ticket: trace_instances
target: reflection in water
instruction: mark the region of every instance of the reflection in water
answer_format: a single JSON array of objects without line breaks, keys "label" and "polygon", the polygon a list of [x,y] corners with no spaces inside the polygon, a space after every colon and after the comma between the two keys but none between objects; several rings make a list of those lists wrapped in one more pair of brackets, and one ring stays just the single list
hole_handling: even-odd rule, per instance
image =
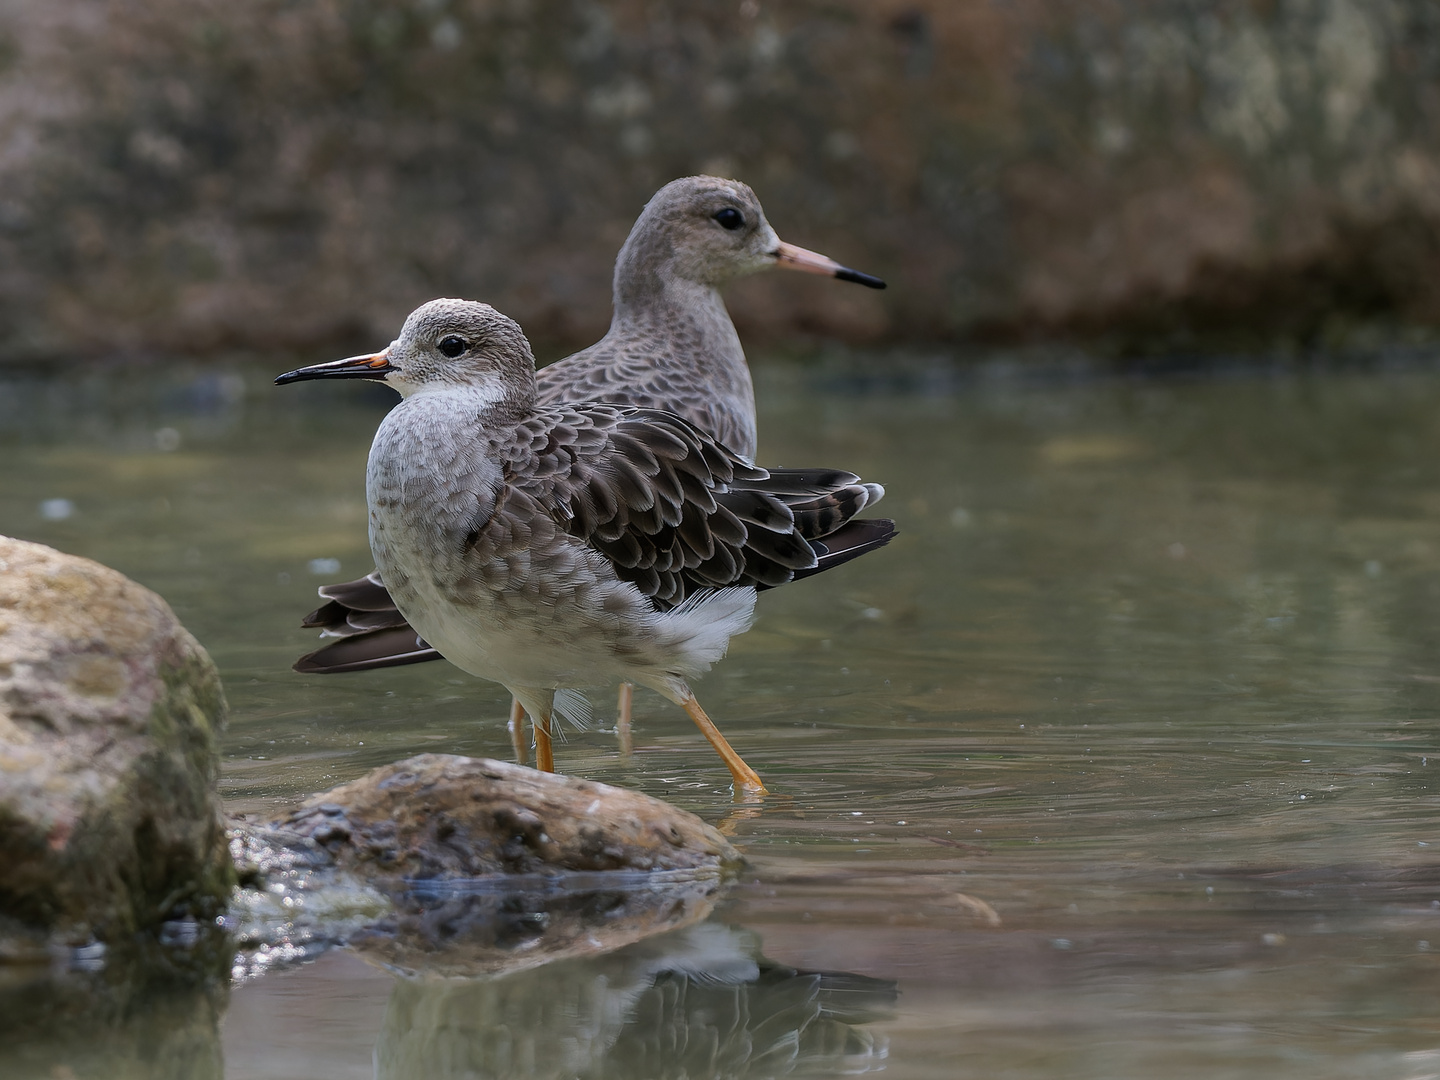
[{"label": "reflection in water", "polygon": [[894,983],[856,975],[800,972],[764,959],[757,935],[705,921],[725,886],[716,875],[611,873],[553,879],[446,882],[392,897],[396,912],[348,940],[364,959],[399,975],[375,1053],[381,1077],[640,1077],[777,1076],[810,1070],[864,1072],[880,1066],[887,1044],[859,1026],[888,1011],[895,999]]},{"label": "reflection in water", "polygon": [[222,934],[191,933],[182,940],[141,946],[133,950],[83,948],[55,954],[51,965],[11,965],[0,961],[0,1076],[8,1080],[68,1080],[81,1076],[113,1080],[220,1080],[223,1074],[219,1025],[228,997],[229,942]]},{"label": "reflection in water", "polygon": [[890,1013],[896,997],[895,984],[858,975],[803,972],[764,959],[757,935],[709,922],[653,938],[601,957],[569,960],[495,979],[402,979],[396,984],[376,1048],[377,1075],[384,1080],[404,1078],[592,1078],[727,1077],[858,1074],[883,1068],[888,1043],[861,1025]]},{"label": "reflection in water", "polygon": [[725,884],[716,874],[604,872],[551,878],[522,876],[435,884],[391,897],[394,912],[349,937],[347,943],[369,961],[397,974],[460,977],[514,973],[561,960],[607,953],[649,937],[694,924],[709,915]]}]

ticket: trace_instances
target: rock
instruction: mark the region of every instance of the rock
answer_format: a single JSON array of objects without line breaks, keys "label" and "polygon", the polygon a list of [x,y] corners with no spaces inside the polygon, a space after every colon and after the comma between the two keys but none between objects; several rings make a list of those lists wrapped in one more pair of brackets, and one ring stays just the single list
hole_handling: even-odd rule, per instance
[{"label": "rock", "polygon": [[373,883],[505,875],[611,871],[717,870],[740,861],[738,853],[719,833],[696,817],[640,793],[488,759],[426,753],[385,767],[305,801],[299,808],[272,822],[272,828],[306,838],[328,853],[337,868],[362,875]]},{"label": "rock", "polygon": [[156,931],[169,920],[212,922],[223,911],[235,877],[214,784],[226,707],[217,671],[209,657],[159,597],[109,568],[36,544],[0,537],[0,868],[0,939],[4,929],[75,940],[126,941],[137,931]]},{"label": "rock", "polygon": [[274,963],[303,959],[332,944],[345,943],[391,971],[451,976],[504,973],[574,957],[606,953],[650,935],[695,923],[709,914],[740,854],[716,831],[694,816],[643,794],[491,760],[427,754],[386,766],[316,797],[268,823],[236,822],[231,843],[243,880],[230,920],[242,947],[235,969],[243,978]]}]

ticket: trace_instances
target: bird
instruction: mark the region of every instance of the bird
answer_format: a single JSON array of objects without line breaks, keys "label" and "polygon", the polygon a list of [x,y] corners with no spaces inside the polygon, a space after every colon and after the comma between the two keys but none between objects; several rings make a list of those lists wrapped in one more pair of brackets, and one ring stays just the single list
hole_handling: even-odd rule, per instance
[{"label": "bird", "polygon": [[367,460],[366,485],[371,551],[397,610],[419,635],[459,668],[505,685],[533,719],[538,767],[553,772],[552,722],[558,693],[624,680],[652,688],[685,710],[727,765],[737,792],[765,793],[764,785],[701,708],[687,682],[724,656],[730,638],[751,626],[757,591],[822,572],[884,545],[896,534],[893,521],[855,516],[883,496],[883,487],[834,469],[763,469],[676,413],[596,400],[553,405],[540,400],[531,348],[519,325],[486,303],[439,298],[411,312],[395,341],[381,351],[305,367],[278,376],[277,385],[312,379],[357,378],[384,381],[403,398],[380,423]]},{"label": "bird", "polygon": [[[684,417],[739,454],[753,459],[757,448],[756,410],[752,381],[741,344],[718,289],[728,281],[774,267],[828,276],[878,289],[886,288],[882,279],[848,268],[828,257],[779,240],[753,190],[741,181],[701,175],[672,180],[650,198],[617,256],[613,277],[613,313],[610,328],[601,341],[539,370],[538,401],[551,404],[574,400],[603,400],[661,409]],[[392,601],[378,572],[359,579],[320,587],[323,604],[301,622],[336,640],[298,659],[294,668],[304,673],[341,673],[441,659],[440,651],[408,625]],[[618,729],[628,731],[630,704],[629,683],[621,683]],[[518,705],[512,707],[510,730],[519,731]],[[523,743],[515,746],[523,761]]]}]

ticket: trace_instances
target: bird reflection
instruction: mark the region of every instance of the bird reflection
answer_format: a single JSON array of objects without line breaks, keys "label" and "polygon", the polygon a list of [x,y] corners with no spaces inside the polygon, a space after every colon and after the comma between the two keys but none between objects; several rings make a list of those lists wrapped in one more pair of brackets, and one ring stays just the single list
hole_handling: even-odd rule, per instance
[{"label": "bird reflection", "polygon": [[800,971],[763,958],[757,934],[707,921],[647,939],[603,955],[565,960],[495,978],[404,978],[397,982],[376,1047],[377,1076],[386,1080],[422,1076],[436,1080],[451,1078],[681,1078],[856,1074],[881,1069],[887,1054],[887,1039],[863,1026],[891,1014],[896,996],[895,983],[852,974]]}]

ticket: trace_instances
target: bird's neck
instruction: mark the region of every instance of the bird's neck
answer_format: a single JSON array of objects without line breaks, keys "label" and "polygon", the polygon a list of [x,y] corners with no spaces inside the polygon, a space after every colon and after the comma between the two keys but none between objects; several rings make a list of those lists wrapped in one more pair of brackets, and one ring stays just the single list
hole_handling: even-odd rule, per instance
[{"label": "bird's neck", "polygon": [[653,240],[638,226],[617,260],[614,285],[614,313],[606,337],[579,355],[617,365],[630,381],[623,399],[680,413],[746,456],[755,453],[755,407],[752,381],[741,342],[717,288],[677,272],[675,252]]},{"label": "bird's neck", "polygon": [[721,322],[729,326],[730,320],[722,298],[715,287],[668,274],[661,268],[660,272],[647,273],[642,281],[621,281],[618,273],[615,289],[615,307],[612,325],[662,321],[671,324],[678,316],[697,323]]},{"label": "bird's neck", "polygon": [[614,311],[608,337],[613,340],[647,336],[663,332],[664,339],[687,342],[690,363],[700,366],[745,364],[743,350],[721,295],[716,287],[678,275],[671,259],[636,258],[628,243],[616,265],[614,284]]}]

